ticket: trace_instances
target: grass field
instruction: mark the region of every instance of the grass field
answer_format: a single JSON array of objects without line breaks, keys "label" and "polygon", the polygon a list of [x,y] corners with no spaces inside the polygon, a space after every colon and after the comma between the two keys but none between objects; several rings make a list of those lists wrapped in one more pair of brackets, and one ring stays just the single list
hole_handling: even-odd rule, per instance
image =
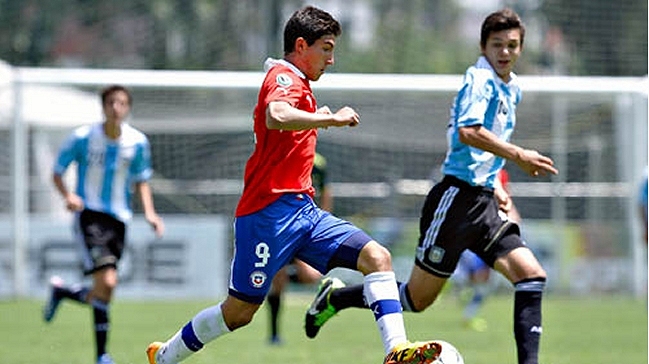
[{"label": "grass field", "polygon": [[[282,320],[283,346],[267,346],[268,311],[263,307],[250,325],[212,343],[183,363],[194,364],[236,363],[241,364],[306,364],[381,363],[383,358],[381,343],[369,310],[351,309],[343,312],[326,325],[315,340],[306,339],[302,329],[303,314],[311,296],[297,293],[286,296]],[[544,302],[544,332],[542,337],[541,364],[633,364],[647,363],[648,322],[646,301],[611,297],[569,298],[548,296]],[[0,301],[0,362],[10,364],[93,364],[94,349],[90,310],[66,301],[52,324],[46,325],[40,319],[41,302],[33,301]],[[461,308],[453,297],[444,297],[424,313],[404,315],[409,335],[413,340],[443,339],[455,344],[463,355],[467,364],[516,364],[511,318],[512,301],[509,295],[489,297],[482,312],[489,325],[487,332],[477,333],[460,326]],[[109,345],[111,353],[117,364],[146,364],[144,349],[150,341],[166,339],[198,311],[211,303],[204,302],[133,302],[116,300],[112,309],[112,331]]]}]

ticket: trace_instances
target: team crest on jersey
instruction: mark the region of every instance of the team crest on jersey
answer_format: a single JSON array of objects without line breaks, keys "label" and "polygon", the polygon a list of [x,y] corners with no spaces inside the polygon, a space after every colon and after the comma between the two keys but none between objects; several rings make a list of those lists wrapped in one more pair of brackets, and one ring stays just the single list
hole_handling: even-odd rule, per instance
[{"label": "team crest on jersey", "polygon": [[251,283],[255,288],[259,288],[263,286],[267,279],[267,277],[265,273],[261,271],[255,271],[251,273],[250,278]]},{"label": "team crest on jersey", "polygon": [[279,86],[283,87],[287,87],[292,85],[292,80],[289,75],[282,73],[281,73],[276,76],[276,81]]},{"label": "team crest on jersey", "polygon": [[428,257],[431,262],[436,263],[440,263],[444,257],[445,251],[444,249],[438,246],[432,246],[428,254]]}]

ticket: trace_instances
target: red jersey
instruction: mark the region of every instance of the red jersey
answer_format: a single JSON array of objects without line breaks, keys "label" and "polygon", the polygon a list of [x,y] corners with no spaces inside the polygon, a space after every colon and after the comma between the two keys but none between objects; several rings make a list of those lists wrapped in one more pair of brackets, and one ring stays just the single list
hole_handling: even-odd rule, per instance
[{"label": "red jersey", "polygon": [[497,176],[498,180],[499,179],[504,190],[509,193],[509,180],[510,180],[508,172],[503,168],[499,172]]},{"label": "red jersey", "polygon": [[247,215],[260,210],[272,203],[285,193],[306,193],[313,197],[315,191],[312,186],[311,177],[317,137],[317,129],[311,129],[298,131],[280,130],[269,130],[266,125],[266,108],[271,101],[285,101],[295,108],[312,113],[318,109],[308,80],[301,77],[287,63],[283,62],[274,66],[267,72],[258,96],[258,101],[254,111],[254,126],[255,148],[245,167],[243,192],[235,213],[236,217]]}]

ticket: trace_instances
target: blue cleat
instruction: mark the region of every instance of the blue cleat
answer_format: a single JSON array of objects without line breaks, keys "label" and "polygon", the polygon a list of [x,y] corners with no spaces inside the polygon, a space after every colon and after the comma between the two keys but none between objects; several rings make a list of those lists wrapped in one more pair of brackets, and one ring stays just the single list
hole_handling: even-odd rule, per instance
[{"label": "blue cleat", "polygon": [[63,297],[62,297],[60,293],[60,289],[64,283],[63,279],[57,276],[52,276],[49,283],[51,292],[48,300],[45,305],[43,309],[43,318],[46,323],[51,322]]},{"label": "blue cleat", "polygon": [[115,363],[110,356],[106,353],[100,356],[97,361],[97,364],[115,364]]}]

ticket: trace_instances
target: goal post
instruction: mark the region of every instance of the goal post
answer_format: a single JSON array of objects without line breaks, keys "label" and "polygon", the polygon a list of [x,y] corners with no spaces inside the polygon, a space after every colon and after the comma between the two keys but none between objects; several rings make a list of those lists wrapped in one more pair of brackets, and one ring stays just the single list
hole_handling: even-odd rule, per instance
[{"label": "goal post", "polygon": [[[27,68],[17,66],[8,73],[12,79],[0,88],[0,144],[8,158],[0,169],[2,215],[13,227],[8,246],[0,246],[0,273],[10,273],[12,289],[0,295],[30,295],[28,274],[39,253],[30,249],[28,220],[34,215],[58,216],[65,214],[49,183],[50,165],[61,140],[75,126],[101,120],[98,90],[108,84],[122,84],[132,89],[134,100],[131,122],[150,137],[155,173],[152,182],[157,207],[162,214],[215,215],[230,217],[241,192],[244,165],[253,148],[251,115],[264,74],[257,72]],[[647,163],[647,77],[519,76],[523,96],[512,141],[553,157],[561,174],[535,181],[508,163],[514,199],[522,213],[529,239],[541,241],[537,245],[554,277],[551,289],[571,294],[594,292],[624,292],[638,296],[646,293],[646,268],[636,204],[636,186]],[[317,149],[327,157],[337,214],[351,219],[385,238],[397,254],[412,242],[412,224],[416,222],[423,197],[431,186],[446,149],[445,130],[451,102],[462,80],[461,75],[353,74],[330,73],[312,85],[320,105],[327,105],[333,110],[348,104],[361,113],[360,127],[321,130]],[[569,280],[574,273],[586,277],[578,284]],[[569,240],[565,247],[555,240]]]}]

